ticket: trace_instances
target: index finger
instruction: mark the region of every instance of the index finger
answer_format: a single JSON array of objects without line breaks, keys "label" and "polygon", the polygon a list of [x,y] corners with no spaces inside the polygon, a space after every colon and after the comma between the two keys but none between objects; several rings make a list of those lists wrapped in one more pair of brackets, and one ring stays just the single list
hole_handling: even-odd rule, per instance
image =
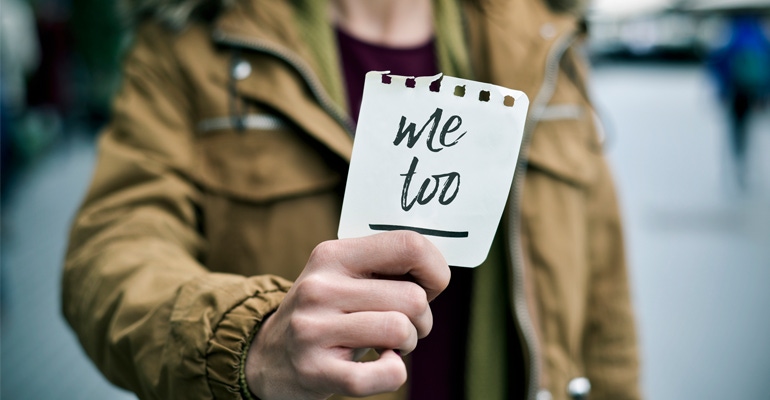
[{"label": "index finger", "polygon": [[425,290],[429,301],[433,299],[447,287],[450,277],[450,271],[447,263],[440,251],[427,239],[417,233],[409,231],[391,231],[364,237],[324,242],[314,250],[309,265],[328,265],[349,276],[365,278],[398,278],[408,275]]}]

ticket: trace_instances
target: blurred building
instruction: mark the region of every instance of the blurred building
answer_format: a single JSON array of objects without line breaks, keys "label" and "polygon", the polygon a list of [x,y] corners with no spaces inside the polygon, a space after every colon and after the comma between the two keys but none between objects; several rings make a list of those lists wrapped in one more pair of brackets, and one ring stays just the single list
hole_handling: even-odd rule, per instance
[{"label": "blurred building", "polygon": [[770,32],[770,0],[639,0],[631,2],[612,0],[595,0],[589,9],[587,19],[590,28],[589,33],[588,49],[591,55],[597,57],[609,56],[679,58],[700,58],[725,40],[729,16],[738,13],[749,13],[763,17]]}]

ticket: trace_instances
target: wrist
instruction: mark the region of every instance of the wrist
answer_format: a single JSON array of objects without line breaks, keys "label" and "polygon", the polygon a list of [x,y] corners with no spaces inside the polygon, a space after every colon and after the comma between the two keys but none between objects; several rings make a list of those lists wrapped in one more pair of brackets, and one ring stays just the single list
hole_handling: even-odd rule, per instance
[{"label": "wrist", "polygon": [[259,400],[258,396],[255,395],[249,386],[248,382],[247,371],[249,370],[248,366],[249,356],[254,338],[255,338],[260,326],[258,325],[248,338],[245,346],[243,350],[239,375],[239,384],[242,397],[246,400]]},{"label": "wrist", "polygon": [[263,317],[262,321],[256,325],[253,331],[248,338],[245,346],[243,350],[239,377],[239,381],[242,397],[247,400],[260,400],[260,398],[256,393],[259,379],[258,375],[259,363],[257,360],[257,338],[259,334],[266,325],[269,318],[274,312],[274,311]]}]

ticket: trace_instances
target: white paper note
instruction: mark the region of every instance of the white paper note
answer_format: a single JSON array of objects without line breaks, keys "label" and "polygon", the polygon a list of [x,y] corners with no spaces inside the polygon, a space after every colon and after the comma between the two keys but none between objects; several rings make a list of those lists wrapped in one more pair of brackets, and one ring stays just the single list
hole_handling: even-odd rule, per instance
[{"label": "white paper note", "polygon": [[[406,229],[421,233],[438,247],[451,266],[476,267],[486,259],[509,193],[520,147],[529,100],[523,92],[483,83],[446,76],[417,77],[415,88],[406,87],[407,77],[391,75],[391,83],[383,83],[383,72],[368,72],[366,79],[338,234],[340,238],[362,237],[390,230]],[[440,78],[440,91],[431,91],[430,84]]]}]

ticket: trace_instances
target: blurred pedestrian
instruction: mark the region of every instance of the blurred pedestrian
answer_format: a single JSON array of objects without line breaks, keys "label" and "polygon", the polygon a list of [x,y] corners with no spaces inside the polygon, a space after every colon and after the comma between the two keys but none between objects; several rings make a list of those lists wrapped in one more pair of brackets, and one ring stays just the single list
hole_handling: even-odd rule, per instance
[{"label": "blurred pedestrian", "polygon": [[59,119],[64,119],[71,110],[79,106],[75,101],[75,94],[72,65],[73,61],[73,45],[71,28],[69,23],[70,15],[69,3],[56,0],[39,0],[34,3],[35,7],[36,27],[41,46],[41,55],[40,66],[31,77],[28,82],[28,107],[49,110]]},{"label": "blurred pedestrian", "polygon": [[0,153],[0,195],[5,199],[7,186],[12,174],[17,155],[16,151],[18,143],[18,126],[26,108],[27,100],[27,79],[38,67],[40,60],[40,47],[35,27],[34,13],[25,0],[0,0]]},{"label": "blurred pedestrian", "polygon": [[120,57],[124,49],[126,38],[126,27],[124,23],[118,16],[118,8],[114,1],[94,0],[72,0],[71,23],[76,53],[82,63],[76,66],[83,68],[85,88],[80,88],[84,93],[85,103],[81,106],[90,126],[94,131],[98,131],[106,122],[109,116],[110,101],[119,86]]},{"label": "blurred pedestrian", "polygon": [[763,31],[762,22],[759,16],[747,14],[732,15],[729,21],[728,39],[724,46],[718,48],[709,56],[709,64],[718,84],[719,95],[724,99],[729,118],[730,138],[730,146],[736,170],[738,184],[744,190],[746,186],[746,154],[749,137],[748,124],[751,111],[754,107],[765,103],[770,95],[770,42]]}]

